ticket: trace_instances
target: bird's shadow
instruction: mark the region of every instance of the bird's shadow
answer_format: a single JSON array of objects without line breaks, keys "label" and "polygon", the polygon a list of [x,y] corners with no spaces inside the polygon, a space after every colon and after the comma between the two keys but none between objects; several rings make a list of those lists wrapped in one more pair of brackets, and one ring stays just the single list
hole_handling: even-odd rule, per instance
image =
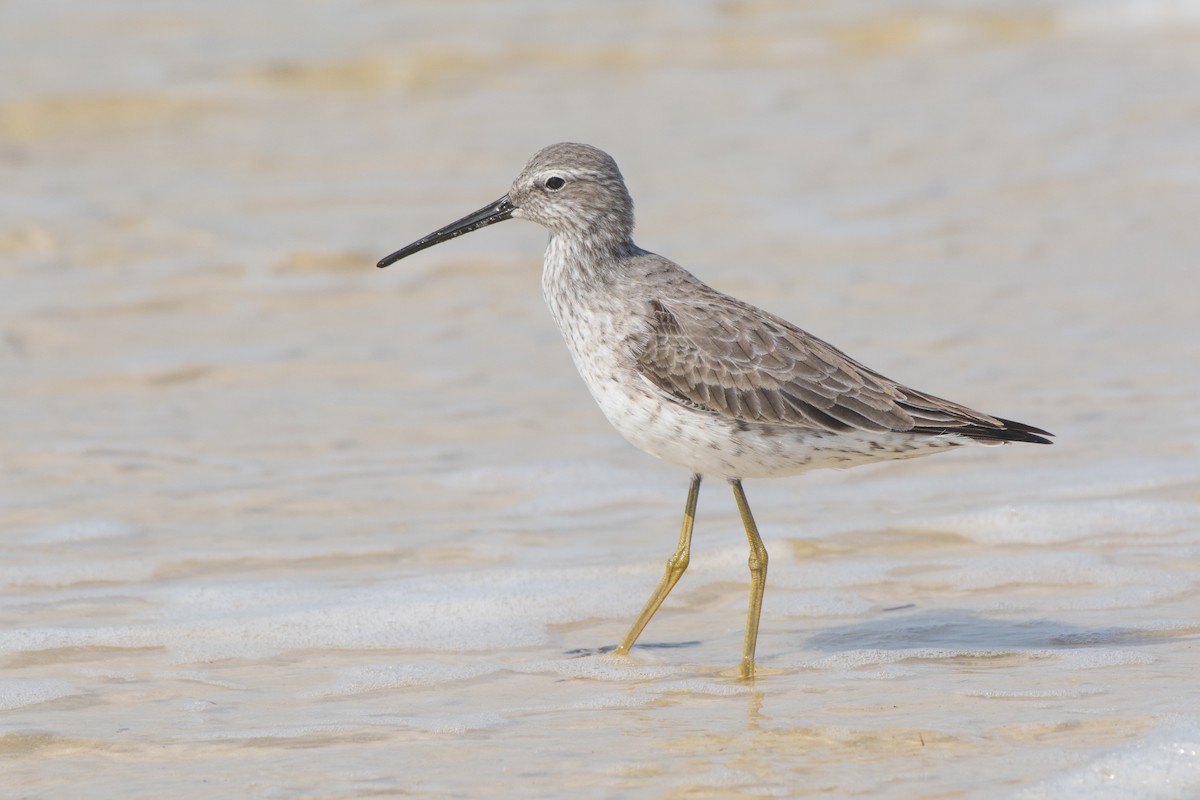
[{"label": "bird's shadow", "polygon": [[[870,620],[832,627],[807,636],[799,647],[803,650],[834,653],[864,650],[896,651],[900,650],[1009,651],[1014,652],[1140,646],[1160,644],[1200,637],[1200,626],[1168,629],[1151,629],[1131,627],[1109,627],[1091,628],[1049,619],[1012,620],[987,618],[973,612],[958,610],[939,610],[900,614],[893,612],[910,611],[912,605],[882,611]],[[634,650],[661,650],[697,647],[703,643],[699,640],[638,643]],[[592,648],[582,648],[566,651],[567,656],[584,657],[609,653],[616,649],[615,644]]]},{"label": "bird's shadow", "polygon": [[[632,649],[637,650],[664,649],[679,649],[699,646],[702,642],[698,640],[677,642],[652,642],[635,644]],[[566,651],[566,655],[573,657],[582,657],[606,654],[616,650],[617,645],[606,645],[601,647],[591,648],[580,648]]]},{"label": "bird's shadow", "polygon": [[820,651],[938,649],[963,650],[1043,650],[1138,646],[1159,644],[1198,636],[1200,628],[1187,628],[1160,630],[1129,627],[1111,627],[1091,628],[1049,619],[1013,620],[986,618],[972,612],[957,610],[936,610],[893,616],[885,613],[867,621],[833,627],[808,636],[804,641],[804,648]]}]

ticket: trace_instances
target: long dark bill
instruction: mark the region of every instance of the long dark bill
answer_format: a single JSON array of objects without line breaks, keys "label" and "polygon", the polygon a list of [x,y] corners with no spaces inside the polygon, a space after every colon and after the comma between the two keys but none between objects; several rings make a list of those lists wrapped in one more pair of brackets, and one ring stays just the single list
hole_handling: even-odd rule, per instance
[{"label": "long dark bill", "polygon": [[378,262],[377,267],[384,268],[407,256],[440,243],[498,222],[510,219],[515,209],[507,194],[495,202],[452,223],[387,256]]}]

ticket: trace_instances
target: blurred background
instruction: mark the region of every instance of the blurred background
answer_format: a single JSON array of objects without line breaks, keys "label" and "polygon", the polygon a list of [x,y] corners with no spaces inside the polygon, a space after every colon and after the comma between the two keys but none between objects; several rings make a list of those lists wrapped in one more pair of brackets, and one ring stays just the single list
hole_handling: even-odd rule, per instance
[{"label": "blurred background", "polygon": [[[1182,797],[1200,792],[1200,717],[1193,702],[1200,530],[1200,4],[1187,0],[964,2],[296,2],[7,0],[0,8],[0,768],[12,796],[452,796],[721,797],[770,795]],[[755,685],[734,682],[746,593],[744,541],[726,488],[711,481],[702,496],[693,566],[628,661],[594,654],[623,635],[673,547],[687,476],[636,451],[610,430],[580,382],[538,294],[544,231],[522,222],[490,228],[378,272],[376,259],[501,195],[534,150],[557,141],[587,141],[618,159],[638,207],[638,244],[675,260],[714,286],[786,317],[898,381],[1058,433],[1054,448],[1009,447],[747,486],[772,558]]]}]

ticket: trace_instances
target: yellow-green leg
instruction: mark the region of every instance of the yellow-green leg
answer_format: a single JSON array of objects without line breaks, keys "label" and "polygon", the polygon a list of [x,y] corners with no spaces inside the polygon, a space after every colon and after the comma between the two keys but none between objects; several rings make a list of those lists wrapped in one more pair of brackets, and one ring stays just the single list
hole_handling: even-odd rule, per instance
[{"label": "yellow-green leg", "polygon": [[677,548],[667,562],[665,574],[639,616],[615,652],[622,655],[628,653],[650,620],[689,565],[691,539],[701,479],[701,474],[693,474],[686,503],[681,532]]},{"label": "yellow-green leg", "polygon": [[755,666],[754,662],[758,629],[768,564],[768,555],[759,534],[739,479],[729,479],[749,543],[750,553],[748,563],[751,576],[751,589],[744,643],[743,657],[739,669],[739,677],[743,679],[753,678]]}]

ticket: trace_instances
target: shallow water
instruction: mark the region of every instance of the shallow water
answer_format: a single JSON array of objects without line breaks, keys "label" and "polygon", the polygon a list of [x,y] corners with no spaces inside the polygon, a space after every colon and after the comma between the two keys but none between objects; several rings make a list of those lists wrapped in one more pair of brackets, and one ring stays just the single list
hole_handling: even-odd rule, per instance
[{"label": "shallow water", "polygon": [[[1200,149],[1200,5],[1184,2],[710,4],[374,4],[63,2],[0,7],[0,360],[4,471],[0,480],[0,784],[8,797],[717,797],[770,796],[1178,798],[1200,796],[1200,600],[1200,272]],[[521,223],[490,228],[379,273],[376,258],[499,196],[533,150],[556,140],[589,140],[616,155],[639,206],[639,244],[674,258],[717,287],[772,309],[903,382],[1056,432],[1056,446],[995,448],[746,486],[772,557],[754,684],[735,680],[746,598],[745,543],[728,489],[714,480],[702,492],[691,568],[627,660],[602,653],[623,636],[673,549],[688,476],[632,449],[609,429],[587,395],[537,294],[542,231]]]}]

